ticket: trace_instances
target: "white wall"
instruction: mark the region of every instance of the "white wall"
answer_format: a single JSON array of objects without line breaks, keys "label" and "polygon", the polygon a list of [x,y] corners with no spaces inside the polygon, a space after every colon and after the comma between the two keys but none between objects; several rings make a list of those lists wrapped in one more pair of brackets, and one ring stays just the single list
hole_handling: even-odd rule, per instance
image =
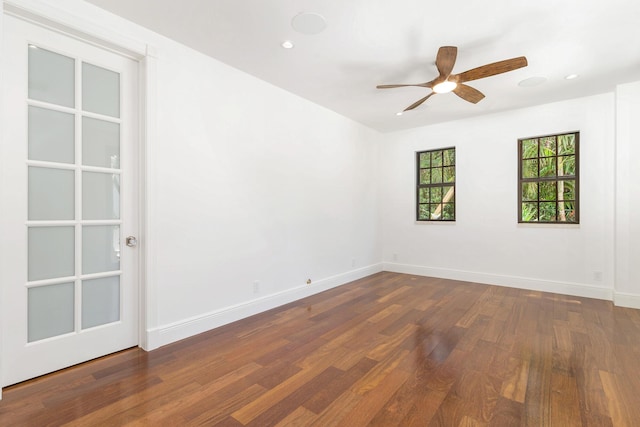
[{"label": "white wall", "polygon": [[616,281],[615,285],[616,297],[616,304],[640,308],[640,166],[640,99],[640,82],[618,86],[616,92],[617,128],[616,141],[616,227],[615,234],[616,244],[615,249]]},{"label": "white wall", "polygon": [[[615,102],[613,94],[600,95],[395,133],[386,139],[380,149],[381,164],[380,189],[384,269],[427,275],[611,299],[614,279],[613,240],[614,184]],[[526,225],[517,223],[517,138],[580,130],[580,225]],[[456,223],[416,223],[415,218],[415,151],[455,146],[457,158],[456,201]]]},{"label": "white wall", "polygon": [[[158,326],[180,324],[194,316],[204,316],[202,326],[208,328],[218,323],[218,311],[244,304],[259,297],[292,291],[285,299],[291,300],[325,287],[322,281],[337,275],[345,275],[342,280],[328,280],[334,285],[356,277],[345,273],[376,265],[377,270],[367,269],[363,274],[381,270],[377,220],[377,142],[381,135],[338,115],[173,43],[164,42],[159,46],[158,75],[158,139],[152,148],[151,162],[155,167],[153,201],[154,223],[155,279],[158,292]],[[253,283],[260,281],[260,294],[253,294]],[[220,313],[221,319],[232,320],[233,313]],[[173,339],[173,330],[168,330],[167,339]],[[305,283],[309,277],[313,283],[309,288]]]}]

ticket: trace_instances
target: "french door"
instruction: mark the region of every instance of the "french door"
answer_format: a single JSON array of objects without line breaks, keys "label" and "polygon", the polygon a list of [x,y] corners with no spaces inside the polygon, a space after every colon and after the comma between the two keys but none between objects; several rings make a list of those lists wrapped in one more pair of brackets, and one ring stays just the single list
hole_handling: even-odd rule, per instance
[{"label": "french door", "polygon": [[138,232],[137,198],[138,194],[138,65],[136,61],[70,36],[5,15],[3,35],[3,125],[0,149],[0,285],[2,293],[2,386],[9,385],[138,344],[138,253],[136,237]]}]

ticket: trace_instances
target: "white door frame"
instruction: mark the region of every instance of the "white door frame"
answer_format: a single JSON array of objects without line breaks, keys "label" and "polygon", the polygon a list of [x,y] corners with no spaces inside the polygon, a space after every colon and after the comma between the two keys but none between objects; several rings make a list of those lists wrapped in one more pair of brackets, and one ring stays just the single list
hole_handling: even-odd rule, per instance
[{"label": "white door frame", "polygon": [[[138,275],[139,303],[138,312],[139,318],[138,345],[145,350],[150,350],[147,331],[156,323],[156,298],[154,290],[149,287],[150,279],[150,248],[148,196],[150,189],[151,178],[154,174],[153,166],[147,162],[151,140],[155,138],[156,98],[155,84],[156,78],[156,56],[154,48],[143,42],[117,35],[97,22],[91,22],[84,18],[57,8],[55,0],[0,0],[0,37],[2,36],[4,15],[7,14],[43,27],[110,50],[139,62],[139,138],[139,157],[138,171],[139,193],[138,207],[139,217]],[[2,318],[0,316],[0,373],[3,366],[2,356],[3,352]],[[0,62],[0,84],[3,84],[3,72],[4,62]],[[5,246],[0,245],[0,256],[5,256],[4,251]],[[4,120],[0,109],[0,129]],[[0,168],[2,160],[2,146],[0,142]],[[0,299],[0,313],[5,302]],[[0,50],[0,61],[4,56]],[[0,270],[0,281],[4,277]],[[0,400],[3,392],[0,387]]]}]

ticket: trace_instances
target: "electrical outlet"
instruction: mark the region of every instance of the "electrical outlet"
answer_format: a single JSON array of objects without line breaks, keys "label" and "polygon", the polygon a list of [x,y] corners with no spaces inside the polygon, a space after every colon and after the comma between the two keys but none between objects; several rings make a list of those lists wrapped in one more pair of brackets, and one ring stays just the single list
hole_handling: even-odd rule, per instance
[{"label": "electrical outlet", "polygon": [[352,258],[351,265],[353,267],[357,266],[356,265],[356,259],[354,258]]},{"label": "electrical outlet", "polygon": [[394,253],[393,256],[393,261],[398,261],[398,257],[397,253]]},{"label": "electrical outlet", "polygon": [[309,279],[308,278],[306,282],[309,286],[312,282],[310,278]]},{"label": "electrical outlet", "polygon": [[256,281],[253,282],[253,293],[255,294],[259,293],[260,289],[260,282],[256,280]]},{"label": "electrical outlet", "polygon": [[600,271],[594,271],[593,273],[593,277],[594,281],[601,282],[603,277],[602,276],[603,273]]}]

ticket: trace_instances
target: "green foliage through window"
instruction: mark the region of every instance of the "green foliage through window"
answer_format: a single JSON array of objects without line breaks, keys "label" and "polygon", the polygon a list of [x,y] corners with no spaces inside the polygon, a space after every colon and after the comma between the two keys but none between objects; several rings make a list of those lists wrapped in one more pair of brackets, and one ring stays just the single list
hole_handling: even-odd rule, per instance
[{"label": "green foliage through window", "polygon": [[455,147],[419,152],[417,154],[417,221],[455,221]]},{"label": "green foliage through window", "polygon": [[519,139],[518,144],[519,195],[518,206],[519,222],[534,223],[579,223],[579,206],[578,191],[579,175],[578,171],[579,139],[579,132],[568,133],[531,138]]}]

